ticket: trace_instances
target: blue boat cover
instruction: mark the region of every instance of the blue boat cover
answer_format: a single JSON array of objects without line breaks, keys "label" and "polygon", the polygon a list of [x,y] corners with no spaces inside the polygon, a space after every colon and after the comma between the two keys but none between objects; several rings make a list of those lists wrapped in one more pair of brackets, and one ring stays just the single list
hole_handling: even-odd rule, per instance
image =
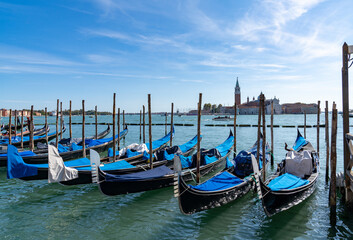
[{"label": "blue boat cover", "polygon": [[230,188],[238,185],[242,183],[244,181],[243,180],[237,177],[226,171],[216,175],[210,179],[203,183],[195,186],[190,185],[189,184],[190,188],[202,191],[216,191]]},{"label": "blue boat cover", "polygon": [[308,142],[300,133],[298,129],[298,133],[297,138],[292,148],[294,149],[292,150],[298,151],[304,146],[308,144]]},{"label": "blue boat cover", "polygon": [[24,162],[22,158],[19,154],[17,148],[11,145],[8,145],[7,152],[7,179],[24,177],[37,175],[37,168],[29,165],[25,163]]},{"label": "blue boat cover", "polygon": [[226,168],[230,168],[235,166],[235,165],[234,161],[230,160],[227,156],[226,163]]},{"label": "blue boat cover", "polygon": [[66,147],[61,144],[58,144],[58,151],[59,153],[68,152],[70,150],[69,147]]},{"label": "blue boat cover", "polygon": [[[87,158],[81,158],[79,159],[67,161],[64,161],[64,165],[67,167],[73,167],[86,166],[90,166],[90,160]],[[47,163],[45,164],[28,164],[26,165],[34,167],[39,168],[48,168],[48,164]]]},{"label": "blue boat cover", "polygon": [[169,168],[165,166],[161,166],[153,169],[141,172],[134,173],[121,175],[106,174],[105,177],[105,181],[108,182],[128,182],[132,181],[149,180],[162,177],[165,175],[174,173],[174,171]]},{"label": "blue boat cover", "polygon": [[219,159],[215,156],[208,156],[206,155],[204,156],[205,160],[205,165],[212,163],[217,161]]},{"label": "blue boat cover", "polygon": [[[36,156],[36,154],[34,152],[30,151],[21,151],[23,152],[18,152],[18,153],[21,157],[30,156]],[[3,154],[0,154],[0,157],[7,157],[7,153]]]},{"label": "blue boat cover", "polygon": [[[88,147],[91,147],[103,144],[108,142],[113,141],[113,137],[109,137],[111,138],[97,139],[85,139],[85,145],[88,145]],[[125,134],[128,130],[126,129],[124,130],[115,136],[116,139],[120,136],[126,135]]]},{"label": "blue boat cover", "polygon": [[[17,136],[15,137],[16,136],[12,137],[11,136],[12,142],[12,143],[16,143],[21,142],[21,137]],[[39,136],[33,136],[34,141],[35,140],[43,138],[45,138],[45,135],[41,135]],[[25,142],[30,140],[30,137],[28,136],[23,136],[23,141]],[[9,141],[9,139],[2,139],[1,141],[0,139],[0,143],[8,143]],[[56,135],[56,130],[55,132],[49,133],[48,136],[49,137],[53,135]]]},{"label": "blue boat cover", "polygon": [[[124,169],[131,168],[135,168],[135,166],[131,165],[131,164],[124,160],[120,160],[120,161],[109,163],[107,163],[100,167],[101,170],[106,171],[113,170]],[[82,167],[78,168],[75,168],[79,171],[90,171],[91,169],[91,167]]]},{"label": "blue boat cover", "polygon": [[179,156],[180,158],[181,163],[182,167],[183,168],[187,168],[191,167],[192,163],[192,156],[187,157],[181,155]]},{"label": "blue boat cover", "polygon": [[[170,134],[170,131],[167,135],[162,138],[152,142],[152,150],[156,149],[170,141],[171,132]],[[150,149],[149,143],[145,143],[147,148],[147,149],[151,150]],[[174,137],[174,132],[175,132],[173,127],[173,135]]]},{"label": "blue boat cover", "polygon": [[[180,150],[184,153],[191,149],[192,148],[197,144],[197,135],[188,142],[184,144],[180,145],[179,146]],[[200,138],[202,138],[202,135],[200,135]]]},{"label": "blue boat cover", "polygon": [[[163,145],[169,141],[170,141],[170,133],[167,134],[167,135],[160,139],[156,140],[152,142],[153,149],[158,148]],[[138,152],[134,152],[129,149],[127,149],[126,152],[126,158],[127,158],[139,155],[142,153]],[[114,149],[110,148],[108,150],[108,157],[113,157],[113,150]],[[145,143],[147,148],[149,149],[149,143]],[[116,156],[119,156],[119,151],[116,151]],[[174,134],[174,127],[173,129],[173,136]],[[149,158],[150,157],[146,158],[149,159]]]},{"label": "blue boat cover", "polygon": [[82,146],[77,145],[74,141],[71,145],[71,150],[74,151],[78,150],[82,150]]},{"label": "blue boat cover", "polygon": [[223,142],[223,143],[216,147],[216,148],[219,152],[221,154],[221,158],[222,157],[226,156],[229,151],[229,149],[233,146],[234,136],[232,136],[230,135],[227,139],[227,140]]},{"label": "blue boat cover", "polygon": [[269,188],[273,191],[278,191],[286,189],[292,189],[300,187],[309,183],[309,181],[305,179],[302,179],[296,176],[289,173],[286,173],[272,180],[268,185]]}]

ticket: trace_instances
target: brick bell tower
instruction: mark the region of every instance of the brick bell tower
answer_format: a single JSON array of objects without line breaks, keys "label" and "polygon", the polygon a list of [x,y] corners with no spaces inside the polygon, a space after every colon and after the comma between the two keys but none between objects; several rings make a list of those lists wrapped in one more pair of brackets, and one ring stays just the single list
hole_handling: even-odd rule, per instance
[{"label": "brick bell tower", "polygon": [[236,85],[234,93],[235,95],[235,101],[237,106],[241,104],[241,95],[240,88],[238,80],[238,76],[237,78]]}]

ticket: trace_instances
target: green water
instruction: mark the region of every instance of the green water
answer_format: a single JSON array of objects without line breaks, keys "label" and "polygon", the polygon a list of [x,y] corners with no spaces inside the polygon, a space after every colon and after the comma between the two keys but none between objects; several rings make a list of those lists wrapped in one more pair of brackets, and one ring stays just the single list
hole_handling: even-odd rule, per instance
[{"label": "green water", "polygon": [[[324,136],[325,130],[320,128],[320,139],[321,173],[317,189],[311,197],[301,204],[270,218],[266,216],[255,193],[251,192],[242,198],[230,204],[189,216],[182,215],[179,210],[177,200],[173,196],[173,188],[168,188],[147,192],[110,197],[101,194],[96,185],[64,186],[57,184],[48,184],[45,180],[25,182],[17,179],[6,180],[6,168],[0,168],[0,239],[302,239],[353,238],[353,217],[338,200],[337,210],[337,226],[331,226],[329,221],[328,188],[325,184],[324,178],[326,155]],[[296,137],[296,128],[274,128],[274,150],[275,162],[279,162],[285,154],[284,143],[292,144]],[[229,133],[230,127],[210,127],[202,126],[202,147],[207,148],[213,147],[224,141]],[[174,123],[195,123],[192,127],[176,126],[173,144],[182,144],[196,135],[196,116],[183,116],[174,118]],[[248,149],[256,140],[256,127],[238,127],[237,132],[237,150]],[[275,115],[275,124],[284,125],[302,125],[303,115]],[[342,149],[342,118],[338,115],[338,172],[343,170]],[[129,126],[129,133],[121,144],[126,145],[139,141],[139,126]],[[257,116],[238,116],[238,124],[257,124]],[[165,134],[165,126],[152,126],[153,138],[157,139]],[[307,128],[307,138],[316,148],[316,128]],[[212,116],[202,116],[202,124],[221,124],[212,120]],[[73,137],[81,137],[81,126],[73,125]],[[94,135],[95,125],[86,125],[86,136]],[[312,125],[316,124],[316,115],[307,115],[307,124]],[[139,123],[139,116],[126,116],[126,122]],[[153,123],[164,123],[164,116],[153,116]],[[99,122],[111,122],[111,116],[99,116]],[[44,123],[44,117],[35,117],[35,123]],[[82,117],[74,116],[72,122],[80,122]],[[99,125],[98,132],[103,131],[107,126]],[[85,122],[93,122],[95,118],[87,118]],[[54,123],[56,117],[50,117],[49,122]],[[322,114],[320,123],[324,124],[324,115]],[[268,142],[271,132],[267,129]],[[68,130],[63,137],[69,135]],[[64,121],[68,123],[66,116]],[[51,125],[53,131],[55,126]]]}]

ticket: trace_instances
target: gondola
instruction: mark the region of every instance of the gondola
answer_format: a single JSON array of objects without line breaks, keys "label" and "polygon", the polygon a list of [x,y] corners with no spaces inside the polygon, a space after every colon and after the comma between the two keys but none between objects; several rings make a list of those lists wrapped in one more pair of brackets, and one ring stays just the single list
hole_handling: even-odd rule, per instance
[{"label": "gondola", "polygon": [[259,172],[257,162],[253,160],[253,165],[258,193],[259,197],[262,201],[262,205],[267,216],[272,216],[278,213],[286,210],[302,202],[312,194],[316,188],[320,168],[318,155],[311,143],[304,139],[298,130],[297,138],[292,148],[287,150],[286,158],[279,163],[276,172],[272,175],[264,182],[262,180],[259,176]]},{"label": "gondola", "polygon": [[[257,142],[247,151],[241,151],[234,159],[234,167],[227,168],[203,183],[196,185],[190,185],[186,183],[184,178],[180,172],[174,185],[177,186],[177,195],[180,211],[184,214],[188,215],[205,210],[221,206],[236,200],[244,195],[254,188],[255,184],[252,175],[253,175],[253,171],[251,158],[256,157],[257,153]],[[270,157],[268,144],[266,144],[266,153],[265,157],[267,162],[269,161]],[[262,149],[262,137],[260,143],[260,154],[259,159],[261,163],[263,158]]]},{"label": "gondola", "polygon": [[[34,128],[33,135],[36,136],[42,135],[46,133],[46,131],[49,132],[50,129],[48,125],[47,129],[48,130],[46,130],[45,125],[43,128],[35,129]],[[2,134],[1,139],[8,139],[9,137],[9,136],[8,132]],[[30,133],[30,131],[28,130],[24,131],[23,131],[22,135],[24,136],[28,136]],[[21,137],[21,132],[17,132],[16,136],[19,137]],[[16,134],[12,133],[12,137],[15,137],[15,135]]]},{"label": "gondola", "polygon": [[[97,175],[99,188],[102,193],[110,196],[131,193],[153,190],[171,186],[173,185],[175,172],[172,167],[168,167],[164,165],[149,170],[123,175],[110,174],[105,172],[99,167],[95,168],[97,172],[91,175]],[[201,160],[200,173],[204,175],[217,170],[225,168],[227,158],[231,151],[234,139],[232,131],[226,141],[214,149],[201,151]],[[179,156],[183,161],[183,177],[191,180],[196,170],[196,154],[192,156],[187,157]]]},{"label": "gondola", "polygon": [[[29,164],[25,163],[20,155],[9,145],[8,151],[10,151],[10,154],[8,154],[7,169],[8,173],[15,172],[24,172],[24,175],[26,175],[26,168],[32,168],[36,169],[36,173],[34,175],[28,176],[19,177],[20,179],[25,180],[39,180],[48,178],[48,163],[44,164]],[[79,159],[66,161],[62,164],[68,167],[77,169],[79,173],[79,178],[64,182],[61,183],[67,185],[86,184],[92,182],[91,170],[90,161],[88,158],[81,158]],[[142,171],[143,166],[136,167],[122,160],[116,162],[103,164],[102,167],[109,172],[113,173],[117,171],[121,174],[125,170],[126,172],[135,171]],[[120,133],[120,138],[126,135],[127,129]],[[91,147],[89,150],[93,150]],[[188,149],[188,153],[189,151],[192,149]],[[159,161],[162,163],[164,161]]]},{"label": "gondola", "polygon": [[[43,143],[47,142],[46,141],[46,135],[42,135],[38,136],[34,136],[33,139],[34,144],[37,144],[38,142]],[[12,142],[11,144],[14,146],[19,147],[21,146],[21,137],[13,137],[11,138]],[[25,147],[29,147],[30,143],[30,138],[29,136],[25,136],[24,138],[23,136],[23,146]],[[48,133],[48,141],[50,141],[56,138],[56,132],[51,132],[53,133]],[[2,139],[1,141],[0,139],[0,144],[9,144],[9,139]],[[66,130],[65,125],[62,130],[58,134],[58,136],[62,135],[65,131]]]},{"label": "gondola", "polygon": [[[44,164],[48,162],[48,150],[46,145],[46,149],[39,149],[32,151],[34,152],[28,150],[20,152],[19,153],[25,163],[32,164]],[[89,154],[89,149],[93,149],[100,152],[107,150],[112,144],[112,140],[109,139],[106,141],[97,142],[100,143],[86,148],[86,154]],[[60,152],[60,156],[65,160],[75,159],[83,156],[83,151],[80,149],[69,151],[64,152]],[[6,151],[7,151],[6,147],[0,152],[0,167],[3,167],[7,165],[7,155]],[[110,133],[110,126],[108,125],[107,129],[99,134],[97,139],[101,139],[105,136]],[[75,139],[78,143],[78,148],[82,148],[81,147],[82,143],[82,138]],[[123,130],[120,134],[121,138],[126,135],[128,131]],[[61,143],[69,141],[71,139],[63,139],[58,142]],[[95,136],[90,136],[92,137],[84,138],[87,140],[94,140]]]}]

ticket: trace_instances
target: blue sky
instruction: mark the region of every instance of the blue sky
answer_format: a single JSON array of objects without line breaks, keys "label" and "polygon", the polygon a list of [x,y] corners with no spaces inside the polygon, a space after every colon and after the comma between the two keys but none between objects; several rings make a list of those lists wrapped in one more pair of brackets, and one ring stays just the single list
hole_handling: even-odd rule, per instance
[{"label": "blue sky", "polygon": [[328,100],[331,106],[334,100],[341,109],[341,85],[342,45],[346,40],[348,44],[353,44],[353,5],[351,1],[290,0],[248,1],[207,1],[144,1],[87,0],[37,1],[0,1],[0,81],[1,87],[0,108],[29,108],[32,103],[35,109],[55,109],[57,97],[63,102],[63,108],[68,108],[69,100],[73,100],[73,109],[81,108],[81,100],[86,99],[86,109],[93,109],[96,104],[99,110],[111,111],[113,93],[117,92],[117,106],[129,112],[138,112],[143,104],[147,105],[147,94],[152,93],[152,111],[169,111],[171,102],[182,111],[196,108],[199,92],[203,93],[203,102],[233,105],[235,80],[239,77],[243,102],[263,91],[267,98],[278,97],[282,103],[302,101],[308,103]]}]

